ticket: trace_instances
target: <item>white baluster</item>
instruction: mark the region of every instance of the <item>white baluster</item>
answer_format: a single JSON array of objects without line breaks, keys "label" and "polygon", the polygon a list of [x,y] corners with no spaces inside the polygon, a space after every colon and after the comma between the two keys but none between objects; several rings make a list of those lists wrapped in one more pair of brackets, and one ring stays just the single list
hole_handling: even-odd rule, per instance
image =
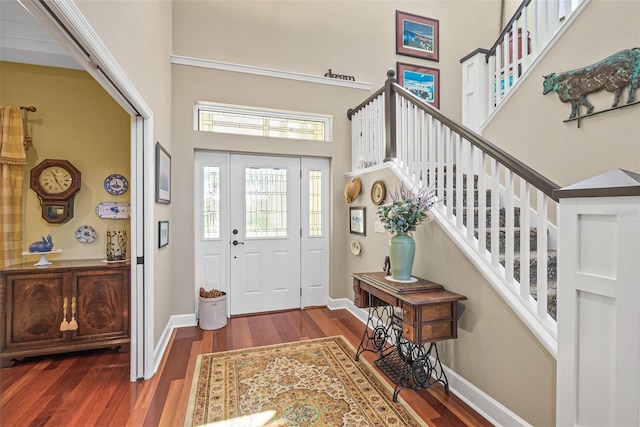
[{"label": "white baluster", "polygon": [[520,296],[525,302],[529,302],[530,288],[530,229],[530,184],[520,177]]},{"label": "white baluster", "polygon": [[490,159],[491,167],[491,237],[492,235],[491,244],[491,263],[493,267],[497,268],[499,264],[499,239],[495,236],[499,236],[499,227],[500,223],[499,219],[500,205],[499,198],[500,190],[499,165],[497,161],[493,158]]},{"label": "white baluster", "polygon": [[479,153],[479,161],[480,167],[478,171],[478,182],[477,187],[478,197],[478,225],[477,229],[478,237],[478,249],[480,254],[485,255],[487,251],[486,248],[486,212],[487,208],[486,201],[486,167],[487,157],[485,152],[481,151]]},{"label": "white baluster", "polygon": [[456,225],[459,230],[462,230],[463,224],[463,200],[464,194],[462,190],[464,189],[462,177],[463,172],[462,167],[463,162],[462,151],[462,144],[460,135],[456,133],[454,136],[454,141],[456,160],[456,182],[455,186],[456,196]]},{"label": "white baluster", "polygon": [[474,146],[468,141],[464,139],[464,144],[465,162],[464,160],[466,179],[466,201],[467,226],[466,235],[467,239],[472,245],[475,244],[474,237],[474,212],[475,200],[473,164]]},{"label": "white baluster", "polygon": [[447,204],[446,211],[447,209],[447,217],[453,219],[453,183],[454,153],[454,139],[453,132],[447,127],[445,144],[446,148],[446,191],[445,196]]},{"label": "white baluster", "polygon": [[[514,177],[512,171],[505,168],[505,213],[506,217],[505,230],[505,280],[509,283],[513,283],[514,244]],[[492,239],[500,237],[497,235],[492,237]]]},{"label": "white baluster", "polygon": [[537,282],[537,314],[543,319],[547,319],[548,315],[547,299],[548,293],[548,278],[547,274],[548,264],[548,236],[547,215],[548,217],[547,197],[542,191],[536,190],[537,192]]}]

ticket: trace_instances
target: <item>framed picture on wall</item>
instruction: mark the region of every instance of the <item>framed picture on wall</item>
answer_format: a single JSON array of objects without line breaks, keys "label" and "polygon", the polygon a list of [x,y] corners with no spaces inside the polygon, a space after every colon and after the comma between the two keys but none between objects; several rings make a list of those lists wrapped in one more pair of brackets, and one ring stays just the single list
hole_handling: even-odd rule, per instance
[{"label": "framed picture on wall", "polygon": [[436,108],[440,108],[439,101],[439,70],[432,68],[419,66],[398,62],[397,67],[398,83],[405,88],[424,101],[430,104]]},{"label": "framed picture on wall", "polygon": [[169,244],[169,222],[167,221],[159,221],[158,232],[158,247],[161,248]]},{"label": "framed picture on wall", "polygon": [[365,236],[366,234],[366,226],[365,207],[349,207],[350,219],[350,233]]},{"label": "framed picture on wall", "polygon": [[171,201],[171,156],[158,141],[156,144],[156,203],[165,203],[169,204]]},{"label": "framed picture on wall", "polygon": [[439,21],[434,19],[429,18],[398,11],[396,11],[396,53],[434,61],[439,61]]}]

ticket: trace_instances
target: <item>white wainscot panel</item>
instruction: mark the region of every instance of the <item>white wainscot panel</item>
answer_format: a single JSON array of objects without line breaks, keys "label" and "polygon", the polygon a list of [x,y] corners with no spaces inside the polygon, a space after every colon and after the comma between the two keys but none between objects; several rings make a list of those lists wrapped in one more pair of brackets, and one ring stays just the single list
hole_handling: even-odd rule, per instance
[{"label": "white wainscot panel", "polygon": [[616,367],[614,362],[615,358],[616,344],[615,300],[588,292],[579,291],[577,295],[578,335],[576,340],[578,348],[577,385],[577,425],[606,426],[615,425],[615,415],[612,410],[614,407]]},{"label": "white wainscot panel", "polygon": [[617,275],[617,249],[618,245],[617,226],[617,217],[612,215],[580,214],[577,221],[578,233],[578,272],[588,274],[615,279]]}]

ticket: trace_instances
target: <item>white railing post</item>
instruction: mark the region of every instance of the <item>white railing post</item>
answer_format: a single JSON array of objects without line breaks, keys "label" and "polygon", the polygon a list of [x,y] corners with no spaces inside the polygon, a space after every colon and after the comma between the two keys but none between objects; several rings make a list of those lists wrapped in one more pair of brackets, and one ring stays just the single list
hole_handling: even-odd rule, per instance
[{"label": "white railing post", "polygon": [[484,120],[488,115],[489,97],[489,92],[487,83],[489,80],[489,66],[485,59],[487,50],[479,50],[462,60],[462,86],[463,90],[462,99],[462,121],[464,125],[479,133],[481,125]]},{"label": "white railing post", "polygon": [[640,311],[637,306],[640,298],[640,175],[618,169],[553,192],[560,198],[559,211],[559,242],[558,301],[558,337],[556,422],[558,426],[589,425],[623,426],[640,425]]}]

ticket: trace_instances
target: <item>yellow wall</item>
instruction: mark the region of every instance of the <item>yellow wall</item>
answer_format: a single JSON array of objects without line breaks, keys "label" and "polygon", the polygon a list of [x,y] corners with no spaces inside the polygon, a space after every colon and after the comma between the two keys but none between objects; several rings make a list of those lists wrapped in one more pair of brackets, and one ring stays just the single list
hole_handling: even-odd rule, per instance
[{"label": "yellow wall", "polygon": [[[104,188],[104,180],[110,174],[117,173],[129,178],[130,172],[130,130],[130,120],[128,115],[95,81],[89,74],[82,71],[0,62],[0,102],[4,105],[34,105],[38,111],[28,113],[27,131],[32,136],[34,147],[27,151],[28,164],[24,170],[24,249],[44,235],[51,234],[55,248],[64,250],[61,254],[48,255],[50,261],[66,259],[104,259],[106,250],[106,231],[109,224],[128,225],[130,220],[114,220],[102,219],[94,212],[99,202],[129,202],[129,192],[119,196],[108,194]],[[81,189],[75,196],[74,218],[63,224],[48,224],[41,216],[41,209],[36,194],[29,186],[31,168],[48,158],[69,160],[81,173]],[[98,237],[92,244],[80,244],[75,237],[75,232],[82,224],[95,227]],[[30,256],[24,262],[37,261],[37,257]]]}]

